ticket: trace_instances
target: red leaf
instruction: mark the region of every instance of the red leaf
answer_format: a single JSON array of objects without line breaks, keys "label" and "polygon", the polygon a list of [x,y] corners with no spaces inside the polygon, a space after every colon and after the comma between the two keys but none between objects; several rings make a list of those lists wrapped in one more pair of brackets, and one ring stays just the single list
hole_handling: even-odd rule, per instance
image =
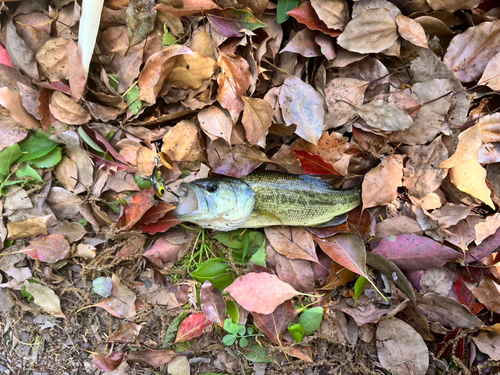
[{"label": "red leaf", "polygon": [[321,20],[319,18],[316,12],[309,1],[302,4],[286,13],[293,17],[299,22],[306,25],[309,29],[313,30],[317,30],[322,32],[333,37],[336,37],[342,33],[339,31],[329,29],[325,23]]},{"label": "red leaf", "polygon": [[154,206],[147,211],[138,222],[139,224],[146,225],[153,223],[155,223],[169,212],[174,210],[175,205],[161,201],[155,206]]},{"label": "red leaf", "polygon": [[325,161],[320,155],[312,154],[304,150],[293,150],[298,157],[301,163],[303,170],[305,174],[328,175],[336,175],[340,176],[341,174],[335,170],[332,164]]},{"label": "red leaf", "polygon": [[178,330],[176,338],[175,343],[187,341],[200,336],[205,328],[213,323],[202,313],[197,313],[189,316],[183,321]]},{"label": "red leaf", "polygon": [[425,270],[432,267],[441,267],[447,262],[457,257],[461,257],[461,253],[439,243],[429,238],[420,236],[413,234],[402,234],[400,235],[387,237],[382,240],[373,251],[373,253],[381,255],[391,260],[404,272],[412,273],[421,270]]},{"label": "red leaf", "polygon": [[471,312],[476,315],[486,306],[481,303],[476,299],[474,295],[466,285],[463,280],[463,276],[459,273],[453,287],[457,295],[457,299],[459,303],[468,307]]},{"label": "red leaf", "polygon": [[154,199],[152,198],[153,190],[151,187],[150,189],[130,195],[127,199],[127,204],[124,209],[122,214],[118,220],[117,225],[117,229],[130,229],[134,224],[138,222],[143,215],[153,206]]},{"label": "red leaf", "polygon": [[181,222],[173,217],[173,211],[170,211],[162,218],[156,222],[151,224],[145,225],[140,225],[140,229],[142,233],[155,234],[159,232],[166,232],[169,228],[173,227]]},{"label": "red leaf", "polygon": [[59,234],[52,234],[47,236],[40,236],[38,239],[31,241],[29,246],[23,250],[29,257],[48,263],[54,263],[62,259],[70,258],[71,252],[70,245],[63,235]]},{"label": "red leaf", "polygon": [[0,63],[3,64],[7,65],[11,67],[14,67],[9,57],[7,52],[4,48],[4,47],[0,45]]},{"label": "red leaf", "polygon": [[375,226],[376,224],[375,219],[369,210],[362,210],[361,206],[359,206],[354,209],[348,213],[348,218],[347,222],[353,234],[354,233],[358,233],[363,240],[367,241],[371,238],[375,236]]},{"label": "red leaf", "polygon": [[263,332],[274,342],[279,345],[281,345],[281,337],[287,330],[287,328],[293,320],[294,316],[294,307],[292,301],[289,300],[279,305],[272,314],[260,314],[252,312],[255,324],[259,330]]},{"label": "red leaf", "polygon": [[133,361],[142,364],[151,366],[157,368],[166,363],[170,362],[170,360],[178,355],[177,353],[171,350],[158,350],[147,349],[134,352],[130,352],[128,356],[127,355],[127,360]]},{"label": "red leaf", "polygon": [[363,241],[358,235],[346,234],[341,233],[326,239],[320,239],[315,237],[316,242],[320,245],[321,249],[332,259],[346,268],[358,274],[368,278],[366,270],[366,250]]},{"label": "red leaf", "polygon": [[142,326],[134,323],[128,322],[122,322],[116,330],[108,337],[107,342],[122,343],[126,344],[127,343],[134,342],[139,334],[140,330],[141,330]]},{"label": "red leaf", "polygon": [[240,305],[247,310],[253,312],[261,314],[270,314],[283,302],[301,294],[288,284],[280,280],[277,276],[266,273],[248,273],[234,281],[226,290],[236,301]]},{"label": "red leaf", "polygon": [[93,355],[93,359],[95,366],[99,369],[103,371],[113,371],[121,364],[123,360],[124,354],[123,352],[113,352],[112,354],[106,357],[102,355],[96,353]]},{"label": "red leaf", "polygon": [[226,314],[226,305],[221,291],[214,287],[209,281],[205,281],[201,289],[200,296],[201,308],[205,316],[213,322],[223,327]]}]

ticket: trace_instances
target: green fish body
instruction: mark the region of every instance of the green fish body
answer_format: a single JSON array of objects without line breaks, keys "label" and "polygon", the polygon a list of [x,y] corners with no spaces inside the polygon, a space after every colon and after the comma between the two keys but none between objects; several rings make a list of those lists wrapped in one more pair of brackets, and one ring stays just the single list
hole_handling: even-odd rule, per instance
[{"label": "green fish body", "polygon": [[227,231],[239,228],[256,228],[276,225],[299,226],[319,226],[334,225],[337,219],[360,204],[360,185],[347,189],[336,189],[319,177],[307,175],[295,175],[271,171],[253,172],[244,178],[219,177],[203,179],[188,183],[181,183],[178,192],[181,198],[173,214],[175,218],[196,223],[203,227]]}]

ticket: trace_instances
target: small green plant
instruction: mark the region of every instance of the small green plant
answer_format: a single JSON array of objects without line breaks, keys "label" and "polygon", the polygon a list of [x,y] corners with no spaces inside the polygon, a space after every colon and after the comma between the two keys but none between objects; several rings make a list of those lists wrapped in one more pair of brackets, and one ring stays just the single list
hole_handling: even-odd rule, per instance
[{"label": "small green plant", "polygon": [[247,347],[249,343],[248,338],[253,337],[260,336],[260,334],[254,333],[253,327],[247,327],[233,323],[231,319],[227,318],[224,322],[223,329],[228,333],[222,338],[223,342],[226,346],[230,346],[234,344],[238,340],[239,345],[243,348]]},{"label": "small green plant", "polygon": [[212,250],[212,241],[210,237],[204,228],[192,228],[188,226],[183,225],[186,229],[191,230],[197,231],[199,232],[190,253],[185,256],[178,264],[178,267],[190,273],[191,273],[201,265],[205,260],[212,258],[217,257]]}]

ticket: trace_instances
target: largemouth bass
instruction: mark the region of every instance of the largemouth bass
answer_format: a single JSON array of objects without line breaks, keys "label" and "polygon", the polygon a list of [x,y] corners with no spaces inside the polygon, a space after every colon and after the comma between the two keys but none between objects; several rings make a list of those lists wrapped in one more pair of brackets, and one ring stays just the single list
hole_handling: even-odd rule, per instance
[{"label": "largemouth bass", "polygon": [[295,175],[271,171],[254,172],[244,178],[219,177],[202,179],[187,183],[181,183],[178,188],[179,202],[173,213],[175,219],[196,223],[202,227],[216,229],[222,231],[229,231],[240,228],[256,228],[276,225],[299,226],[324,226],[333,225],[345,221],[347,212],[359,205],[361,201],[359,185],[348,189],[336,189],[319,177],[307,175]]}]

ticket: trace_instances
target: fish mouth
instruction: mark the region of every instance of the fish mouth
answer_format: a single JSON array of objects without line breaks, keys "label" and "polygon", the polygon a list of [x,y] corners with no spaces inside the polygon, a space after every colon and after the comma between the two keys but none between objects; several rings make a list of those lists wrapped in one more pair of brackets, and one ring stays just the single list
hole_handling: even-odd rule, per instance
[{"label": "fish mouth", "polygon": [[200,214],[202,214],[208,211],[208,207],[206,202],[203,196],[199,190],[194,186],[188,183],[183,182],[179,186],[177,193],[179,196],[178,203],[176,207],[173,212],[173,215],[176,219],[185,220],[192,218]]}]

